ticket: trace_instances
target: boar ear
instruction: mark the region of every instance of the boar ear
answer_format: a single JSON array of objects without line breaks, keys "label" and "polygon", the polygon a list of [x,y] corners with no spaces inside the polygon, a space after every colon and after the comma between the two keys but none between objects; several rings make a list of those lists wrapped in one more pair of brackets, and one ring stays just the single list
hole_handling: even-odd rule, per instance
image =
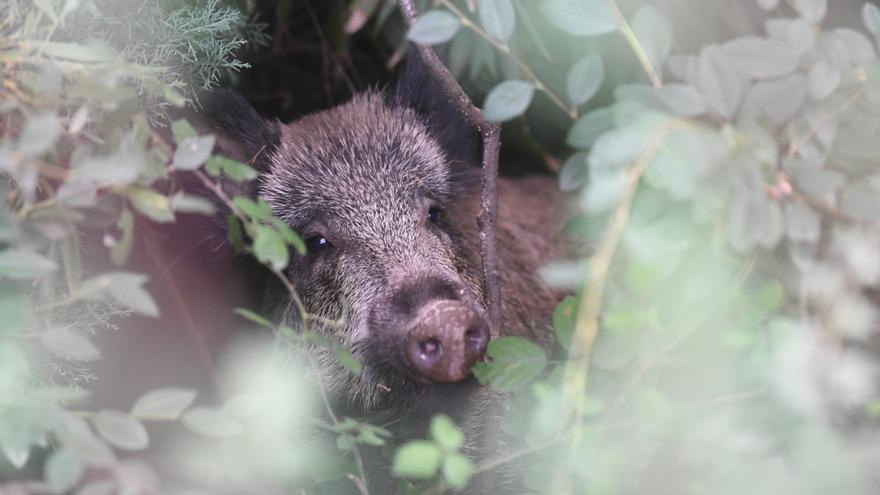
[{"label": "boar ear", "polygon": [[449,101],[441,88],[424,64],[418,51],[414,45],[410,45],[403,70],[397,84],[394,97],[395,104],[415,110],[426,122],[431,132],[444,148],[450,160],[476,164],[480,163],[480,145],[479,134],[455,108]]},{"label": "boar ear", "polygon": [[280,142],[280,126],[278,122],[263,118],[243,97],[229,90],[217,90],[200,96],[203,109],[191,120],[200,133],[212,133],[216,136],[215,153],[249,164],[261,172],[266,171],[271,157]]}]

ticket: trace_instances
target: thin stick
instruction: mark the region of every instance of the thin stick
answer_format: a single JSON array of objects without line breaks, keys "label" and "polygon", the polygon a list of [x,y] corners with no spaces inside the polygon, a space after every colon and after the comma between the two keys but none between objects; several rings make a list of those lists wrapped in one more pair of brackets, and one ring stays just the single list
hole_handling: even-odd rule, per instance
[{"label": "thin stick", "polygon": [[662,87],[662,80],[658,72],[651,62],[648,56],[628,22],[614,0],[608,0],[609,9],[614,17],[618,27],[626,39],[646,73],[652,85],[656,89]]},{"label": "thin stick", "polygon": [[[464,116],[468,122],[481,133],[483,144],[481,212],[478,221],[480,231],[481,253],[484,283],[483,289],[487,303],[490,328],[493,336],[499,334],[501,318],[501,294],[496,235],[496,227],[498,192],[497,187],[498,161],[500,146],[500,126],[484,119],[481,111],[473,103],[430,46],[416,44],[419,55],[433,77],[440,86],[450,104]],[[407,24],[411,26],[417,17],[417,12],[411,0],[399,0],[400,9]]]}]

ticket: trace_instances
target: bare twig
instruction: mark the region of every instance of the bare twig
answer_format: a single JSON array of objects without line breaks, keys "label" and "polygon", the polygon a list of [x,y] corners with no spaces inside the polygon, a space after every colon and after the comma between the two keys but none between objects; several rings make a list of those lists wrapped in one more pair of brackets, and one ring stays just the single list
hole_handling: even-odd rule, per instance
[{"label": "bare twig", "polygon": [[[478,220],[480,231],[484,292],[487,303],[490,328],[494,336],[500,330],[501,314],[501,293],[497,250],[496,227],[498,192],[497,188],[498,160],[500,148],[500,126],[484,119],[481,111],[473,103],[430,46],[416,45],[419,55],[433,77],[440,86],[448,100],[483,137],[481,214]],[[417,16],[417,12],[411,0],[399,0],[399,5],[407,24],[412,26]]]},{"label": "bare twig", "polygon": [[658,72],[651,62],[648,56],[628,22],[618,6],[615,0],[608,0],[609,9],[614,17],[618,27],[626,39],[645,71],[654,89],[662,87],[662,80]]}]

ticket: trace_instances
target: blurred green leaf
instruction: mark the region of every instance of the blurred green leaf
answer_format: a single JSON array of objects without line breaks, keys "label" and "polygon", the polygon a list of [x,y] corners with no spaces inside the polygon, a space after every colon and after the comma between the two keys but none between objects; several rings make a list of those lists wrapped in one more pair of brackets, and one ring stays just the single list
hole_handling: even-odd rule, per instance
[{"label": "blurred green leaf", "polygon": [[7,249],[0,252],[0,278],[4,278],[20,280],[29,279],[52,273],[58,269],[57,264],[53,261],[38,253],[16,249]]},{"label": "blurred green leaf", "polygon": [[549,0],[540,5],[543,14],[557,27],[570,34],[578,36],[589,36],[601,34],[617,30],[617,24],[605,0]]},{"label": "blurred green leaf", "polygon": [[791,0],[791,4],[793,7],[804,19],[813,24],[818,24],[823,20],[826,14],[828,5],[827,0]]},{"label": "blurred green leaf", "polygon": [[559,174],[559,186],[562,191],[569,192],[579,189],[585,185],[588,180],[587,153],[583,152],[577,152],[567,159],[561,168]]},{"label": "blurred green leaf", "polygon": [[122,232],[122,238],[115,242],[111,248],[110,257],[114,265],[121,266],[125,264],[129,258],[133,247],[134,229],[134,217],[128,208],[123,210],[118,221],[117,226]]},{"label": "blurred green leaf", "polygon": [[248,165],[226,157],[216,155],[207,160],[206,171],[213,176],[218,177],[222,171],[223,175],[236,182],[240,182],[249,181],[254,179],[259,175],[255,169]]},{"label": "blurred green leaf", "polygon": [[143,288],[148,279],[146,275],[129,272],[109,272],[83,282],[80,291],[84,297],[91,298],[105,293],[124,306],[142,315],[154,317],[159,317],[159,309],[149,293]]},{"label": "blurred green leaf", "polygon": [[445,480],[454,490],[459,491],[463,490],[467,486],[474,469],[473,462],[463,454],[457,453],[447,455],[443,463],[442,471]]},{"label": "blurred green leaf", "polygon": [[42,344],[45,348],[54,354],[64,359],[79,361],[92,361],[100,358],[100,352],[91,340],[85,335],[70,328],[59,327],[46,330],[40,333],[39,337]]},{"label": "blurred green leaf", "polygon": [[197,393],[194,389],[174,388],[163,388],[150,391],[139,397],[132,407],[131,411],[131,415],[141,419],[152,419],[175,420],[180,417],[183,411],[191,406],[196,397]]},{"label": "blurred green leaf", "polygon": [[553,325],[557,340],[561,347],[565,349],[569,349],[577,320],[578,306],[579,300],[573,296],[568,296],[556,306],[553,315]]},{"label": "blurred green leaf", "polygon": [[213,437],[226,437],[240,435],[244,430],[242,426],[231,416],[221,410],[203,407],[199,407],[190,410],[183,414],[181,421],[187,428],[196,433],[204,436]]},{"label": "blurred green leaf", "polygon": [[55,493],[66,493],[76,485],[83,475],[85,471],[83,463],[71,450],[62,448],[52,453],[48,458],[43,468],[45,480],[50,490]]},{"label": "blurred green leaf", "polygon": [[170,199],[172,209],[176,212],[191,213],[205,215],[213,215],[216,211],[214,203],[209,199],[193,195],[188,195],[179,190]]},{"label": "blurred green leaf", "polygon": [[180,142],[173,157],[172,164],[177,170],[195,170],[208,160],[211,155],[215,143],[215,139],[213,135],[208,135],[192,138],[187,138]]},{"label": "blurred green leaf", "polygon": [[706,102],[702,95],[694,87],[684,84],[667,84],[657,90],[657,95],[667,108],[674,113],[681,116],[690,117],[695,117],[703,114],[708,111]]},{"label": "blurred green leaf", "polygon": [[761,79],[767,79],[779,77],[790,74],[798,67],[798,59],[787,45],[772,39],[760,37],[744,37],[729,41],[721,46],[724,60],[732,69],[749,76]]},{"label": "blurred green leaf", "polygon": [[140,421],[127,413],[121,411],[105,409],[100,411],[92,417],[92,421],[98,433],[105,438],[115,446],[125,450],[144,450],[149,444],[149,437],[146,429]]},{"label": "blurred green leaf", "polygon": [[614,123],[613,113],[610,109],[602,108],[591,112],[581,117],[570,129],[567,136],[567,144],[571,147],[584,150],[590,148],[601,135],[612,128]]},{"label": "blurred green leaf", "polygon": [[513,33],[515,25],[515,12],[511,0],[479,0],[478,5],[478,11],[480,22],[483,27],[489,35],[498,40],[503,41],[508,39]]},{"label": "blurred green leaf", "polygon": [[160,223],[167,223],[175,221],[174,211],[170,199],[152,189],[133,187],[126,190],[126,194],[132,205],[137,211],[154,221]]},{"label": "blurred green leaf", "polygon": [[601,86],[604,79],[604,66],[600,57],[596,55],[591,55],[576,62],[569,70],[566,81],[566,88],[568,97],[571,103],[576,106],[582,105],[591,99],[598,91]]},{"label": "blurred green leaf", "polygon": [[866,2],[862,11],[863,22],[869,31],[876,36],[880,33],[880,7],[870,2]]},{"label": "blurred green leaf", "polygon": [[198,133],[186,119],[181,119],[173,121],[171,127],[175,142],[180,143],[188,139],[193,139],[198,137]]},{"label": "blurred green leaf", "polygon": [[442,10],[431,10],[420,15],[412,26],[407,34],[407,38],[411,41],[421,44],[430,45],[444,43],[452,39],[458,31],[461,25],[459,19],[449,12]]},{"label": "blurred green leaf", "polygon": [[273,269],[278,270],[282,270],[287,266],[289,255],[287,247],[283,239],[273,228],[261,225],[256,225],[253,243],[253,251],[255,256],[260,262],[268,265]]},{"label": "blurred green leaf", "polygon": [[513,119],[523,114],[528,108],[532,100],[534,92],[534,87],[530,82],[515,80],[509,80],[501,83],[494,87],[489,93],[484,101],[483,110],[483,115],[487,120],[495,122],[501,122]]},{"label": "blurred green leaf", "polygon": [[54,113],[41,113],[30,116],[26,120],[24,126],[19,137],[18,146],[18,150],[22,153],[32,156],[38,156],[50,150],[60,136],[62,130],[60,121]]},{"label": "blurred green leaf", "polygon": [[492,361],[485,363],[478,363],[474,368],[474,374],[483,384],[489,384],[494,388],[504,391],[514,390],[527,384],[539,376],[547,366],[547,359],[543,350],[535,344],[525,339],[518,337],[502,337],[490,341],[487,350],[487,354]]},{"label": "blurred green leaf", "polygon": [[401,446],[396,452],[394,458],[392,468],[392,472],[395,476],[399,477],[423,479],[433,477],[440,466],[441,454],[440,450],[437,446],[430,442],[424,441],[410,441]]},{"label": "blurred green leaf", "polygon": [[432,439],[447,452],[453,452],[458,450],[463,444],[464,440],[464,436],[462,432],[448,416],[440,414],[433,417],[430,426],[430,432]]},{"label": "blurred green leaf", "polygon": [[357,376],[361,374],[363,367],[352,354],[348,350],[341,346],[334,346],[334,353],[338,362],[346,369]]},{"label": "blurred green leaf", "polygon": [[671,24],[661,12],[652,5],[643,5],[636,13],[631,23],[632,29],[653,67],[657,68],[662,67],[672,47],[673,39],[673,32]]}]

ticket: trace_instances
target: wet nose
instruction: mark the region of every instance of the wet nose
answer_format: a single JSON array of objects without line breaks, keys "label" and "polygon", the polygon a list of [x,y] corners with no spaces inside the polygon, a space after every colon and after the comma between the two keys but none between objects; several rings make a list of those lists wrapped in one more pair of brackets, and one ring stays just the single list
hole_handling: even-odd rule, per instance
[{"label": "wet nose", "polygon": [[404,359],[415,371],[434,382],[447,383],[460,381],[468,376],[472,368],[484,355],[489,338],[488,324],[484,318],[462,302],[450,300],[436,300],[428,303],[420,310],[406,334],[404,345]]}]

